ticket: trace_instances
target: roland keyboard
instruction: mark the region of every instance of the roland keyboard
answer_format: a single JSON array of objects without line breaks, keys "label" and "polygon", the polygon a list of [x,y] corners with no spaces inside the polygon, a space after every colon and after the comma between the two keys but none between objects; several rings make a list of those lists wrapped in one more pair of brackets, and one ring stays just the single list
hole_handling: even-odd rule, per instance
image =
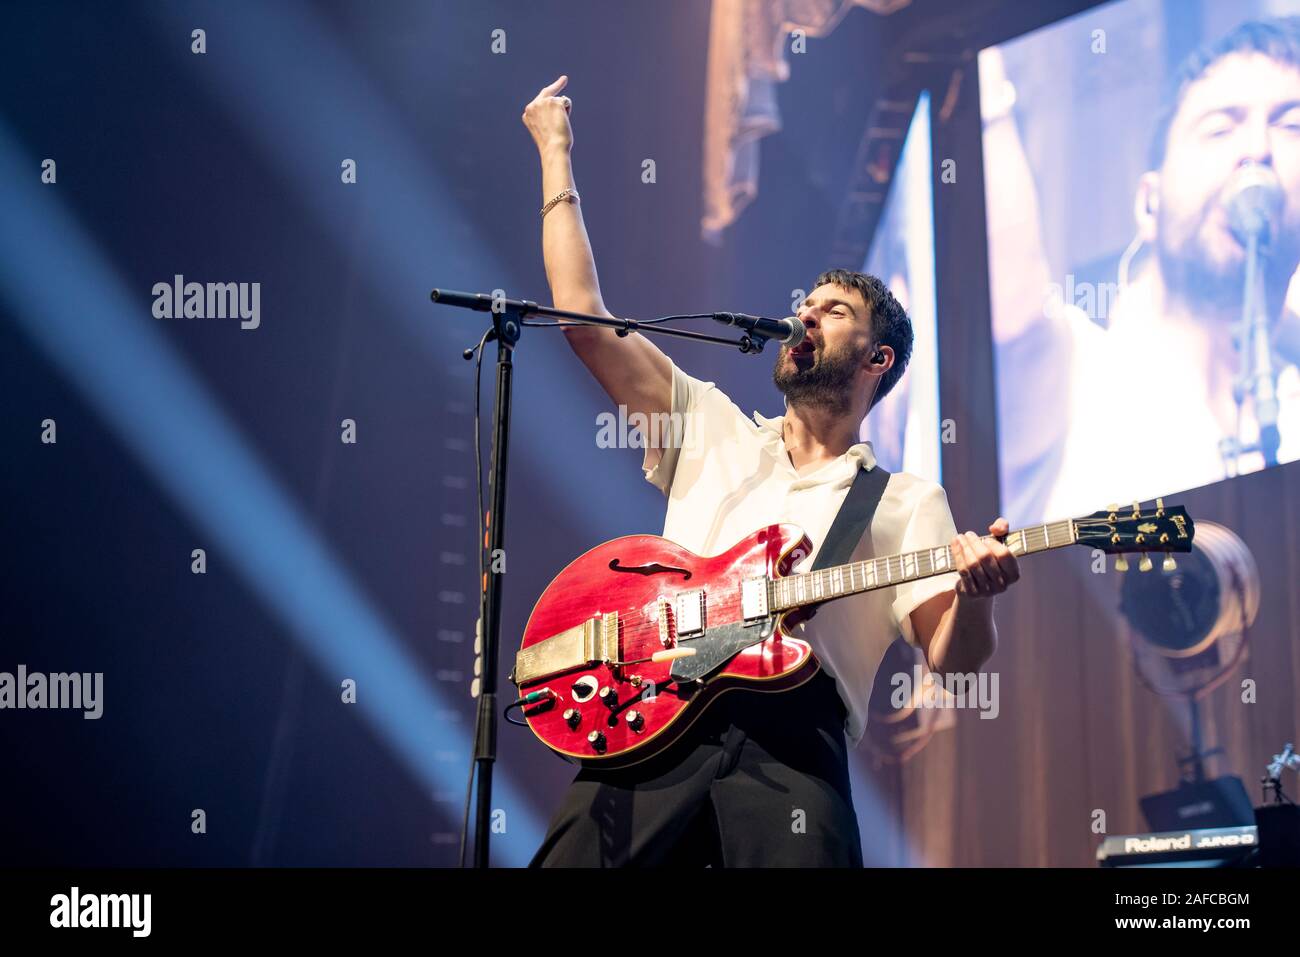
[{"label": "roland keyboard", "polygon": [[1164,866],[1213,867],[1243,866],[1258,847],[1257,826],[1251,825],[1150,833],[1107,837],[1097,851],[1098,864],[1103,867]]}]

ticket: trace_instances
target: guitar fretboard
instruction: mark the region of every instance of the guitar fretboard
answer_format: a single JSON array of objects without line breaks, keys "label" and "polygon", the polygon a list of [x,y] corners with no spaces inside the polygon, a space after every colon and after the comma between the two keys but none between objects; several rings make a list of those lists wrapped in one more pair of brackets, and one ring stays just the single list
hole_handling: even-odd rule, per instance
[{"label": "guitar fretboard", "polygon": [[[958,565],[949,545],[937,547],[861,561],[775,579],[770,582],[769,606],[775,610],[783,610],[957,571]],[[1013,555],[1020,556],[1074,544],[1078,538],[1074,520],[1067,519],[1012,531],[1003,540]],[[983,540],[992,540],[993,536],[983,536]]]}]

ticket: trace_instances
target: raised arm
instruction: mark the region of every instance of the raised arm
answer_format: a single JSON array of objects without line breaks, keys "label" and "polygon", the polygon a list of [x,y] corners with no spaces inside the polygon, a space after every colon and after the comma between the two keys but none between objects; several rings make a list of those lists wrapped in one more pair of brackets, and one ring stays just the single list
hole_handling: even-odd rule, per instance
[{"label": "raised arm", "polygon": [[1072,313],[1050,298],[1051,277],[1042,234],[1041,213],[1031,169],[1011,110],[1016,96],[1007,79],[1000,52],[992,48],[981,53],[978,61],[984,142],[985,176],[993,338],[998,351],[1000,466],[1010,486],[1004,505],[1017,522],[1036,520],[1059,465],[1059,456],[1071,424],[1070,391],[1073,350]]},{"label": "raised arm", "polygon": [[990,250],[990,285],[994,337],[999,345],[1026,333],[1036,323],[1043,323],[1050,312],[1044,308],[1051,277],[1041,230],[1041,215],[1035,183],[1013,114],[1014,90],[1007,78],[1000,51],[995,48],[981,52],[978,62],[985,161],[986,210]]},{"label": "raised arm", "polygon": [[[564,330],[567,341],[614,402],[627,408],[629,414],[640,412],[650,415],[671,412],[672,368],[666,355],[644,336],[636,333],[620,338],[614,329],[573,325]],[[603,302],[592,251],[578,201],[570,196],[555,205],[542,219],[542,241],[545,266],[555,308],[610,316]],[[566,189],[576,189],[571,160],[573,137],[569,116],[571,101],[559,95],[567,84],[568,76],[562,76],[542,90],[524,109],[522,119],[538,147],[541,162],[543,205]]]}]

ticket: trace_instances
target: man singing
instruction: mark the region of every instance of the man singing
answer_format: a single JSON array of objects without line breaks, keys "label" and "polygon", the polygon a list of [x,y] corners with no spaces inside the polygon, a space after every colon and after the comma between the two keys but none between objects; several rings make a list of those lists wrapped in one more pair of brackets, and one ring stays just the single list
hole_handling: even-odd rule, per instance
[{"label": "man singing", "polygon": [[[822,668],[812,680],[789,692],[723,694],[680,739],[657,756],[622,769],[585,768],[577,774],[533,861],[533,866],[862,866],[860,839],[850,791],[847,751],[862,739],[873,677],[890,643],[899,633],[924,652],[930,669],[939,674],[978,672],[997,647],[992,599],[1020,577],[1016,559],[1003,544],[969,532],[958,536],[942,487],[901,471],[888,476],[869,527],[853,553],[854,561],[950,543],[956,572],[859,594],[826,604],[796,628],[814,649]],[[571,325],[564,330],[569,344],[615,403],[652,421],[684,421],[684,433],[662,448],[647,442],[644,473],[669,499],[663,536],[700,555],[717,554],[764,525],[789,521],[804,528],[815,548],[794,570],[810,567],[859,471],[877,468],[870,443],[858,442],[859,424],[902,376],[912,348],[911,323],[890,291],[875,277],[840,269],[824,273],[798,308],[807,336],[795,348],[781,347],[772,378],[787,400],[784,416],[747,418],[716,386],[689,376],[639,333],[620,338],[611,328]],[[522,115],[542,160],[544,260],[555,308],[607,316],[573,178],[566,75],[541,90]],[[988,530],[1003,537],[1008,525],[1000,517]]]},{"label": "man singing", "polygon": [[1233,228],[1229,202],[1244,166],[1273,178],[1281,194],[1262,271],[1276,393],[1277,462],[1300,459],[1300,320],[1287,294],[1300,263],[1300,17],[1246,22],[1189,55],[1176,73],[1171,101],[1154,124],[1148,170],[1139,178],[1132,201],[1137,247],[1149,249],[1145,265],[1123,284],[1101,327],[1051,285],[1037,197],[1012,111],[1016,96],[995,49],[980,55],[985,140],[993,322],[999,360],[1015,375],[999,375],[1000,463],[1008,496],[1003,505],[1015,522],[1067,516],[1088,502],[1142,499],[1207,484],[1265,467],[1261,451],[1226,456],[1221,440],[1238,436],[1245,445],[1258,444],[1262,428],[1252,389],[1244,388],[1240,407],[1235,394],[1242,361],[1235,328],[1241,317],[1247,270],[1246,242]]}]

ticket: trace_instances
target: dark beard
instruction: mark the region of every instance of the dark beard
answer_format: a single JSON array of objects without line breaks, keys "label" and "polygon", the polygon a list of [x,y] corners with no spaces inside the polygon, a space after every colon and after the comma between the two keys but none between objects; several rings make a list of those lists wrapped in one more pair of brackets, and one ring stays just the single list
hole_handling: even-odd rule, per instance
[{"label": "dark beard", "polygon": [[1156,253],[1166,293],[1170,299],[1195,314],[1200,314],[1208,319],[1220,314],[1235,319],[1234,311],[1240,309],[1245,276],[1243,262],[1232,266],[1217,266],[1201,255],[1199,248],[1177,249],[1157,243]]},{"label": "dark beard", "polygon": [[782,345],[773,370],[773,383],[784,394],[789,404],[824,409],[836,414],[846,414],[849,410],[852,384],[862,358],[861,353],[847,348],[837,353],[820,350],[814,353],[814,363],[802,369],[795,365],[790,372],[784,368],[788,347]]},{"label": "dark beard", "polygon": [[[1162,220],[1155,250],[1166,295],[1190,313],[1208,319],[1221,318],[1232,321],[1239,319],[1245,282],[1245,257],[1228,264],[1215,264],[1198,243],[1200,229],[1211,210],[1207,207],[1191,237],[1176,247],[1160,240],[1169,231]],[[1268,314],[1277,315],[1280,311],[1300,252],[1296,238],[1284,231],[1275,243],[1273,254],[1261,258]]]}]

